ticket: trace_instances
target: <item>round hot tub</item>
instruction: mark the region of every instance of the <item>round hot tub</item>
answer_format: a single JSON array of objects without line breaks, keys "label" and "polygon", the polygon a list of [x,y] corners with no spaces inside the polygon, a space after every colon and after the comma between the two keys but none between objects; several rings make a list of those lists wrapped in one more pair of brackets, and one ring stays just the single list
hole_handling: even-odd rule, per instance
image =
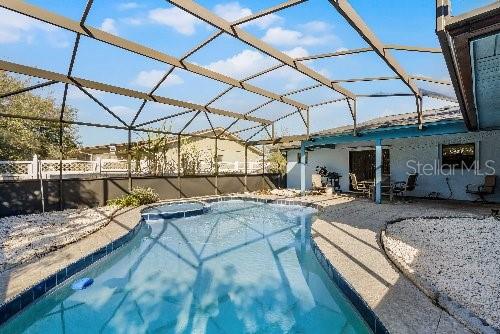
[{"label": "round hot tub", "polygon": [[174,203],[169,203],[146,209],[142,212],[143,219],[147,221],[150,220],[170,219],[177,218],[182,218],[199,215],[208,212],[209,208],[205,203],[201,202],[176,202]]}]

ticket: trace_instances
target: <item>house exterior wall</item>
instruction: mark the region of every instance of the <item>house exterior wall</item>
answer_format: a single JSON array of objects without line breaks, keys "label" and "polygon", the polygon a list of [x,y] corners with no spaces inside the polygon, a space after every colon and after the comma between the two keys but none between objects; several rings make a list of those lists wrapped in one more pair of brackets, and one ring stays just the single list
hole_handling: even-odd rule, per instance
[{"label": "house exterior wall", "polygon": [[[461,200],[474,200],[478,198],[465,192],[466,184],[482,184],[485,173],[491,173],[493,167],[496,171],[496,176],[500,175],[500,131],[484,131],[463,134],[409,138],[383,141],[382,145],[390,150],[391,182],[406,181],[408,172],[419,171],[416,190],[408,194],[408,196],[426,197],[432,192],[439,192],[439,197]],[[346,145],[338,145],[333,149],[318,149],[308,152],[308,163],[306,167],[306,189],[311,189],[311,176],[314,172],[317,165],[326,166],[328,170],[337,172],[341,174],[340,184],[342,191],[349,191],[349,151],[357,149],[367,149],[374,147],[374,143],[359,142]],[[440,166],[440,144],[469,143],[476,142],[476,158],[480,166],[478,171],[456,170],[454,174],[436,173],[435,168],[431,166]],[[287,151],[287,187],[300,189],[300,166],[297,162],[297,154],[300,150]],[[500,176],[497,181],[497,188],[495,194],[487,197],[490,201],[500,202]],[[451,190],[451,194],[447,184],[447,177]],[[422,166],[428,164],[425,171]],[[419,162],[421,167],[417,168]]]},{"label": "house exterior wall", "polygon": [[[221,156],[222,161],[234,162],[236,161],[244,163],[245,158],[245,148],[242,143],[229,140],[224,140],[220,139],[217,144],[218,148],[218,155]],[[204,159],[210,160],[215,155],[215,140],[210,138],[191,137],[189,142],[182,144],[181,152],[185,151],[194,150],[199,151]],[[106,159],[112,158],[125,159],[127,158],[126,148],[122,148],[117,146],[117,150],[116,154],[110,154],[109,148],[89,149],[83,151],[87,152],[92,155],[93,161],[97,158]],[[166,153],[167,160],[177,162],[177,143],[175,142],[168,146],[168,150]],[[258,162],[262,160],[261,154],[256,150],[249,147],[248,152],[248,162]]]}]

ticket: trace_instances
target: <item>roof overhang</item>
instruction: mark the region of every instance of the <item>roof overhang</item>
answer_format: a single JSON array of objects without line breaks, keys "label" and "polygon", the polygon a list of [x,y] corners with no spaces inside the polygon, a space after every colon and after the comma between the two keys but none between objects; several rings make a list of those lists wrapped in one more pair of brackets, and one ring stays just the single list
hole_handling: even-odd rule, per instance
[{"label": "roof overhang", "polygon": [[411,125],[397,126],[373,129],[360,132],[359,131],[356,137],[351,134],[343,134],[328,136],[323,136],[313,137],[309,140],[305,142],[305,147],[316,147],[336,145],[341,144],[382,140],[409,138],[429,136],[446,135],[462,133],[466,133],[468,131],[462,120],[453,120],[451,121],[443,121],[427,123],[423,129],[419,129],[419,125]]},{"label": "roof overhang", "polygon": [[[478,69],[474,67],[477,62],[477,56],[472,46],[474,41],[500,32],[500,1],[456,17],[451,16],[450,0],[436,0],[437,14],[436,31],[450,75],[452,82],[467,128],[474,131],[482,129],[493,128],[500,126],[500,116],[498,108],[482,108],[477,102],[477,95],[482,93],[484,89],[488,90],[488,94],[500,104],[500,92],[498,76],[492,78],[488,86],[478,85],[475,76]],[[496,71],[500,71],[500,54],[497,54]],[[493,116],[493,122],[481,120],[487,120]],[[490,115],[494,112],[498,115]]]}]

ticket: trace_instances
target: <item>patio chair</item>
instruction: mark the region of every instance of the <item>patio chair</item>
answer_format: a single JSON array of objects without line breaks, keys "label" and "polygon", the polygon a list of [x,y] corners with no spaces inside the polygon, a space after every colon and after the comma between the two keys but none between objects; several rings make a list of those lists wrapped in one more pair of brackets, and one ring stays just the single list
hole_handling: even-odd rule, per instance
[{"label": "patio chair", "polygon": [[357,176],[353,173],[349,173],[352,189],[356,192],[360,193],[364,195],[370,196],[370,184],[362,181],[361,182],[357,180]]},{"label": "patio chair", "polygon": [[395,182],[392,187],[392,193],[395,195],[405,196],[406,192],[412,191],[416,188],[417,184],[416,182],[419,174],[418,173],[414,173],[409,175],[407,181],[403,181]]},{"label": "patio chair", "polygon": [[476,200],[482,200],[483,202],[487,202],[487,201],[484,196],[492,194],[495,192],[496,182],[496,176],[494,175],[485,175],[483,184],[479,185],[468,184],[466,187],[466,193],[479,196],[480,197]]},{"label": "patio chair", "polygon": [[312,175],[312,188],[313,192],[318,192],[320,193],[325,192],[326,188],[327,187],[323,185],[320,174],[315,173],[313,174]]}]

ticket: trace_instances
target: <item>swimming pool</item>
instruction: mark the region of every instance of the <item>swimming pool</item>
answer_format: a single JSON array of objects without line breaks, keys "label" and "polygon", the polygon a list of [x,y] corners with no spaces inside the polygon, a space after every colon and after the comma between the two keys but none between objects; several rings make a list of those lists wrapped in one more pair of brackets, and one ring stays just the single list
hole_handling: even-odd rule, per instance
[{"label": "swimming pool", "polygon": [[[328,277],[311,251],[308,233],[314,210],[300,206],[291,206],[234,200],[212,203],[210,212],[197,216],[145,223],[135,238],[115,252],[69,279],[0,328],[2,333],[140,333],[144,332],[183,333],[369,333],[370,331],[360,316]],[[73,291],[70,284],[82,277],[93,277],[94,283],[85,290]]]}]

